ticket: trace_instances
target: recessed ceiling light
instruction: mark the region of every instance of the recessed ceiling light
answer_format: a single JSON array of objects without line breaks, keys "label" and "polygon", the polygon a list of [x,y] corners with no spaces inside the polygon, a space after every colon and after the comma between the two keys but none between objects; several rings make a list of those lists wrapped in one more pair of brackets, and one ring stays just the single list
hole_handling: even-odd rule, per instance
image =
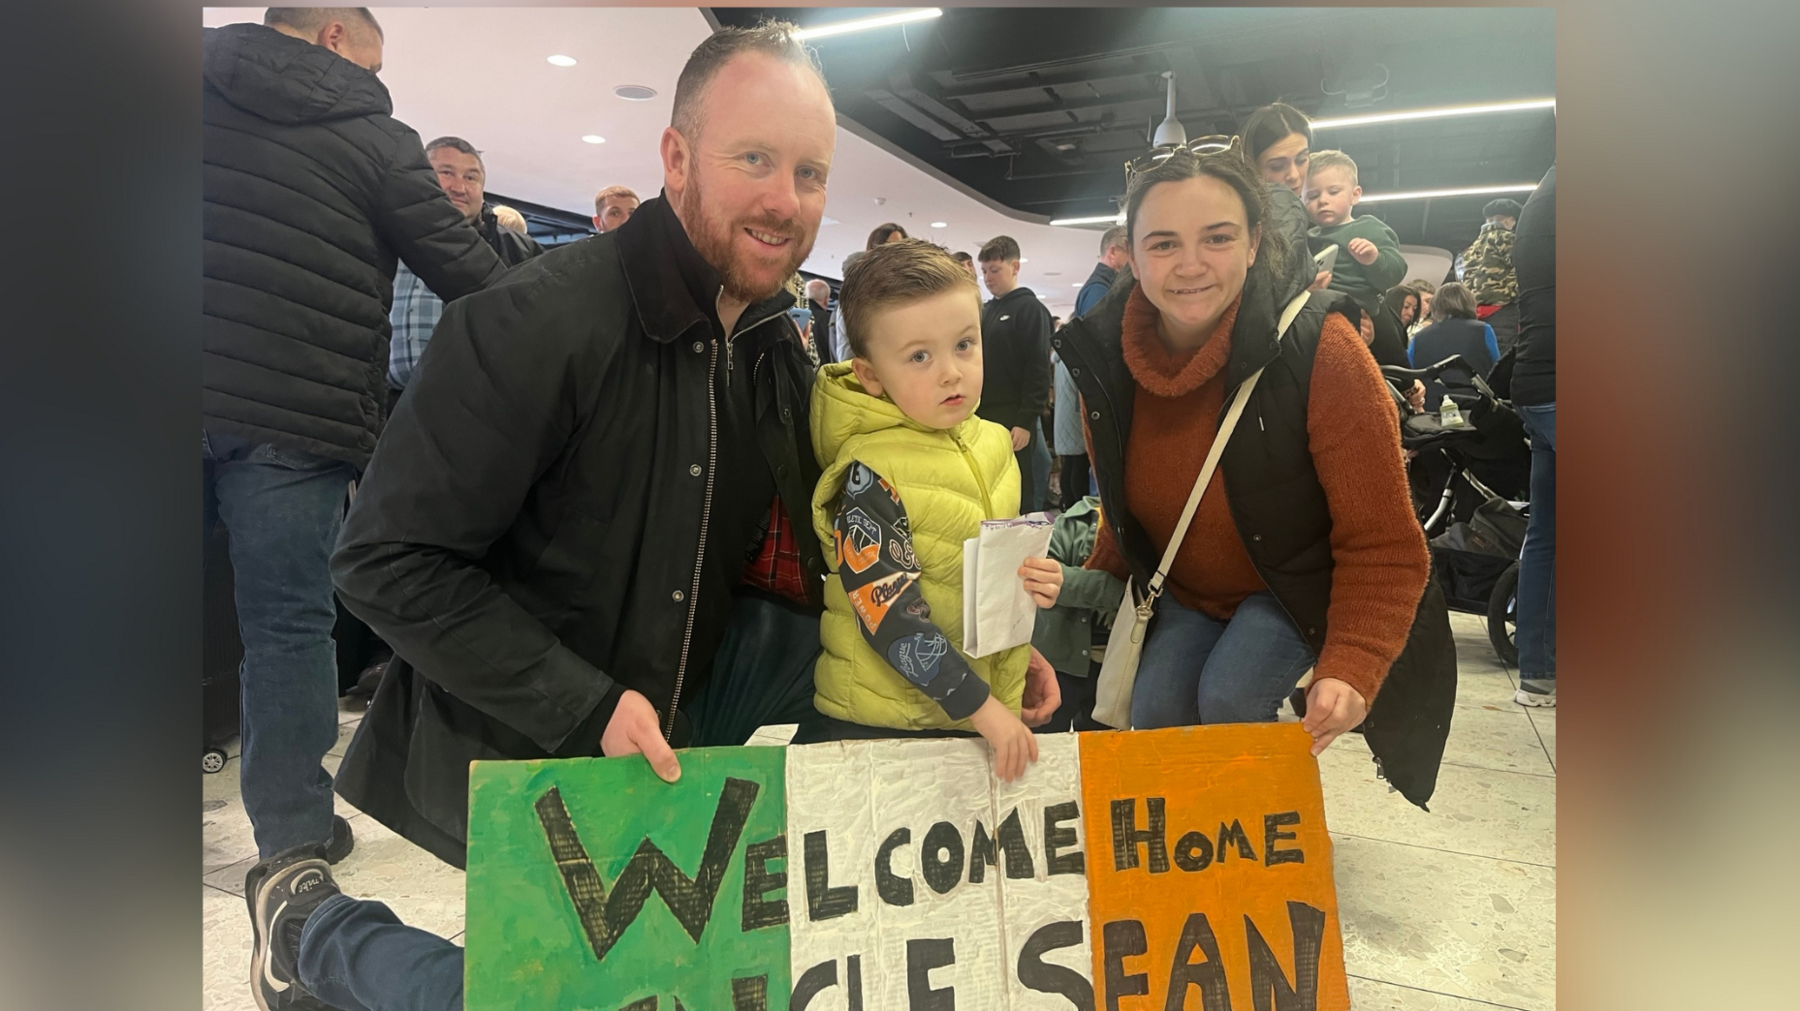
[{"label": "recessed ceiling light", "polygon": [[1124,224],[1124,214],[1084,217],[1056,219],[1048,223],[1052,226],[1066,226],[1096,224]]},{"label": "recessed ceiling light", "polygon": [[1021,264],[1029,262],[1028,258],[1021,257],[1019,261]]},{"label": "recessed ceiling light", "polygon": [[1083,287],[1084,282],[1075,282],[1070,286],[1077,288]]},{"label": "recessed ceiling light", "polygon": [[577,65],[577,60],[569,56],[558,54],[547,57],[548,62],[559,67],[571,67]]},{"label": "recessed ceiling light", "polygon": [[938,221],[930,223],[930,227],[939,229],[948,227],[947,222]]},{"label": "recessed ceiling light", "polygon": [[656,90],[645,86],[637,85],[618,85],[613,90],[614,96],[631,101],[646,101],[654,98],[657,94]]},{"label": "recessed ceiling light", "polygon": [[827,216],[823,216],[821,220],[821,225],[827,226],[840,224],[841,222],[837,219]]},{"label": "recessed ceiling light", "polygon": [[943,12],[938,8],[925,8],[888,15],[832,23],[803,29],[793,34],[797,39],[805,40],[877,28],[897,25],[940,17]]},{"label": "recessed ceiling light", "polygon": [[605,138],[598,135],[590,134],[585,135],[581,138],[584,142],[597,145],[605,143]]}]

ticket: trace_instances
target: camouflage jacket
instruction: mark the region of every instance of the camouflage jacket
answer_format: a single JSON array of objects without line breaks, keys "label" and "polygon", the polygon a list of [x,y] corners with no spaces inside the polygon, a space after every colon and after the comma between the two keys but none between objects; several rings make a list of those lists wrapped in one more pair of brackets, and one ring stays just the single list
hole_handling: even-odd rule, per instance
[{"label": "camouflage jacket", "polygon": [[1484,224],[1475,240],[1463,254],[1464,268],[1462,280],[1479,304],[1499,305],[1509,303],[1518,297],[1519,291],[1512,260],[1514,232],[1498,224]]}]

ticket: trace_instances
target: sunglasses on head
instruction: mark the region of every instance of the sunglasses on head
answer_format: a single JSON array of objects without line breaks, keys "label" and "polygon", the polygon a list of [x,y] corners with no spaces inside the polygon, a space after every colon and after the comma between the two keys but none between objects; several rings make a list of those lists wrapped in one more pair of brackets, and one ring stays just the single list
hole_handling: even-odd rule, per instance
[{"label": "sunglasses on head", "polygon": [[1139,174],[1159,166],[1177,154],[1187,154],[1195,157],[1242,149],[1240,138],[1219,134],[1204,136],[1178,144],[1158,146],[1126,163],[1125,170],[1128,186]]}]

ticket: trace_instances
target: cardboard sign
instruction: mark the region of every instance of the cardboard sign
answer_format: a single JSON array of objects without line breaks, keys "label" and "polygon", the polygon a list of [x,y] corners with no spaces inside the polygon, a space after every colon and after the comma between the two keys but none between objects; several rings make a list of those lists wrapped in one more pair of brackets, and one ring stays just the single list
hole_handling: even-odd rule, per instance
[{"label": "cardboard sign", "polygon": [[1348,1008],[1327,831],[1310,737],[1293,724],[1040,736],[1040,760],[1012,785],[993,779],[987,747],[976,740],[850,742],[794,747],[702,749],[682,753],[682,781],[664,785],[641,758],[476,763],[471,776],[465,1004],[470,1011],[1056,1011],[1303,1010]]}]

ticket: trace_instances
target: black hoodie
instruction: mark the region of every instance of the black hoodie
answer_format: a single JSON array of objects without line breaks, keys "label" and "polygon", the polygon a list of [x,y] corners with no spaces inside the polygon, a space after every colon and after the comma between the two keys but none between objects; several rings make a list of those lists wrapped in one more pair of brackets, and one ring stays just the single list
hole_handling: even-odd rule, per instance
[{"label": "black hoodie", "polygon": [[986,302],[980,318],[984,363],[984,384],[977,415],[1007,427],[1032,431],[1048,403],[1052,374],[1050,359],[1051,314],[1030,289],[1022,286]]},{"label": "black hoodie", "polygon": [[505,270],[498,256],[443,194],[415,132],[392,117],[390,96],[375,75],[325,49],[260,25],[238,24],[203,31],[203,415],[205,428],[364,465],[373,449],[385,402],[392,281],[398,257],[448,301],[487,285]]}]

